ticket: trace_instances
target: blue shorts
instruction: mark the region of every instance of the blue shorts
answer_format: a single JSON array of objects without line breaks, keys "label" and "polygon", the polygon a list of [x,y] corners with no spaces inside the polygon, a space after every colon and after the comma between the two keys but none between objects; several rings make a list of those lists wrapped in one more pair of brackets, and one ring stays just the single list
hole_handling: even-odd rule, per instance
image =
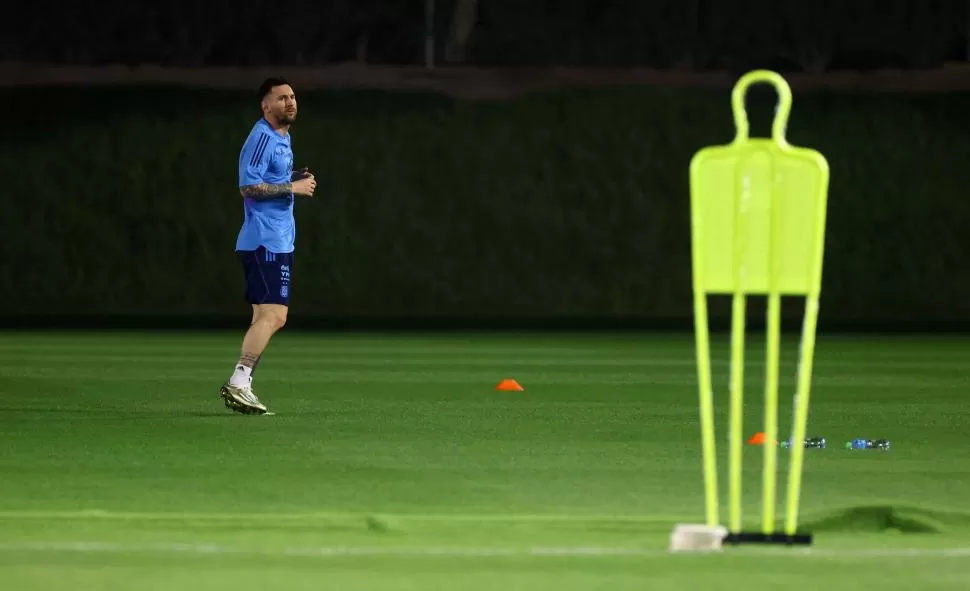
[{"label": "blue shorts", "polygon": [[294,253],[274,253],[261,246],[256,251],[236,251],[243,268],[245,279],[245,299],[251,304],[275,304],[288,305],[291,273]]}]

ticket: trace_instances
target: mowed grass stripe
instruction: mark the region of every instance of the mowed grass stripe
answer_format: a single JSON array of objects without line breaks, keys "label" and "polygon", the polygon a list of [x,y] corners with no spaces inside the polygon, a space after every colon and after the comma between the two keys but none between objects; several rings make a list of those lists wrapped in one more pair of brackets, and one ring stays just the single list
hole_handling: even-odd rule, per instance
[{"label": "mowed grass stripe", "polygon": [[[669,350],[678,355],[689,350],[689,341],[679,338],[668,342],[650,338],[628,343],[620,341],[605,341],[601,344],[582,338],[544,339],[540,337],[522,337],[506,336],[500,339],[481,338],[459,339],[405,336],[393,337],[346,337],[323,334],[310,337],[300,335],[295,337],[284,332],[274,337],[273,348],[300,350],[308,346],[314,350],[350,354],[383,354],[405,355],[416,354],[453,355],[482,354],[533,354],[563,356],[608,356],[624,351],[628,354],[646,349],[660,355]],[[25,351],[62,351],[67,353],[85,351],[128,351],[133,348],[152,351],[197,350],[215,351],[224,348],[234,349],[239,347],[243,334],[187,334],[179,337],[163,334],[156,338],[146,338],[146,333],[121,333],[104,335],[52,337],[41,339],[18,339],[13,335],[0,333],[0,352]]]},{"label": "mowed grass stripe", "polygon": [[[424,369],[380,369],[364,366],[353,369],[336,369],[322,361],[317,368],[308,368],[304,365],[281,365],[272,369],[272,377],[267,380],[267,367],[262,368],[263,383],[274,381],[295,384],[369,383],[374,384],[475,384],[490,388],[501,379],[509,376],[511,368],[498,364],[490,372],[479,367],[440,369],[436,367]],[[178,365],[166,366],[164,377],[144,369],[152,364],[119,364],[93,368],[90,364],[45,367],[38,365],[0,364],[0,377],[45,380],[81,380],[95,382],[138,382],[165,380],[212,382],[226,379],[228,372],[222,365],[193,369]],[[513,376],[525,385],[571,385],[604,386],[631,385],[681,387],[696,386],[696,375],[691,372],[631,372],[597,371],[593,368],[549,371],[538,371],[518,367]],[[912,376],[865,374],[828,375],[816,373],[813,377],[813,389],[828,388],[906,388],[914,391],[963,389],[970,386],[970,377],[963,375],[941,376]],[[754,387],[762,383],[762,377],[748,374],[744,384]],[[719,385],[725,381],[726,375],[719,375],[714,377]]]},{"label": "mowed grass stripe", "polygon": [[[329,366],[339,365],[360,366],[450,366],[458,365],[473,366],[507,365],[518,366],[577,366],[600,367],[672,367],[693,369],[694,364],[692,360],[654,358],[585,358],[526,357],[515,355],[485,357],[476,355],[452,356],[444,359],[436,355],[426,354],[402,358],[391,356],[333,356],[310,353],[303,351],[299,353],[271,351],[267,356],[272,355],[274,363],[289,365],[325,364]],[[0,364],[19,363],[56,364],[69,364],[88,363],[92,357],[104,363],[145,363],[158,364],[159,356],[151,352],[142,351],[134,352],[108,354],[100,353],[75,354],[63,353],[18,353],[0,356]],[[166,363],[207,364],[216,359],[234,361],[231,354],[225,355],[211,353],[204,355],[174,353],[165,357]]]},{"label": "mowed grass stripe", "polygon": [[[680,358],[643,355],[624,357],[557,357],[511,354],[486,356],[465,352],[444,357],[432,353],[411,351],[406,357],[388,354],[331,355],[315,352],[271,349],[268,354],[277,366],[298,366],[310,364],[324,368],[338,366],[384,367],[391,366],[451,367],[458,366],[549,367],[577,367],[676,368],[694,371],[696,361],[686,354]],[[30,364],[67,366],[89,364],[92,358],[104,363],[145,364],[157,365],[161,357],[170,364],[195,365],[211,364],[216,360],[222,363],[232,362],[232,353],[215,352],[211,347],[199,353],[189,353],[177,350],[168,350],[163,353],[148,349],[133,350],[129,347],[108,352],[100,350],[85,350],[74,352],[59,352],[17,351],[0,353],[0,366]],[[927,372],[932,378],[937,371],[970,373],[970,360],[897,362],[869,359],[857,362],[834,360],[821,360],[815,364],[814,373],[826,373],[889,370],[907,370],[915,372]],[[747,359],[745,368],[762,369],[767,365],[761,359]],[[798,360],[789,359],[780,361],[780,369],[796,369]],[[727,360],[711,359],[712,367],[728,368],[730,364]]]},{"label": "mowed grass stripe", "polygon": [[[309,346],[313,351],[350,355],[388,355],[402,356],[421,355],[452,356],[514,353],[518,356],[527,355],[606,357],[647,355],[653,358],[682,358],[693,354],[693,334],[664,335],[578,336],[568,334],[557,337],[540,334],[472,334],[462,337],[445,335],[317,334],[288,333],[284,331],[274,338],[273,349],[299,351]],[[0,354],[33,351],[71,354],[125,352],[140,350],[158,353],[185,351],[218,351],[238,348],[242,333],[219,332],[215,333],[111,333],[99,334],[77,333],[0,333]],[[827,360],[831,351],[835,362],[874,362],[873,350],[878,350],[878,362],[965,362],[970,352],[970,340],[957,338],[924,338],[907,336],[870,338],[827,337],[822,333],[817,340],[816,353],[819,360]],[[725,335],[711,337],[714,356],[728,353],[728,342]],[[749,334],[747,344],[751,351],[761,351],[764,347],[764,335]],[[782,340],[782,350],[796,350],[800,339],[785,336]]]},{"label": "mowed grass stripe", "polygon": [[[552,368],[567,377],[577,373],[598,375],[614,384],[631,382],[630,375],[650,373],[650,377],[631,381],[638,383],[667,383],[674,385],[693,383],[696,379],[693,356],[686,349],[679,356],[659,355],[652,349],[636,356],[539,356],[533,357],[511,347],[501,355],[484,355],[468,351],[443,357],[433,352],[411,350],[407,355],[373,354],[348,355],[346,351],[331,356],[321,349],[275,347],[267,353],[264,367],[276,371],[298,372],[309,367],[325,381],[346,381],[347,376],[335,374],[342,369],[365,371],[382,381],[398,379],[413,380],[415,372],[436,372],[446,381],[465,381],[464,376],[456,380],[455,371],[470,372],[470,381],[479,380],[481,367],[502,373],[527,371],[537,368]],[[9,376],[44,376],[31,370],[31,366],[48,367],[79,376],[98,378],[78,371],[77,366],[91,367],[93,362],[120,372],[114,374],[138,379],[137,375],[126,374],[125,370],[140,366],[164,364],[172,377],[185,379],[204,374],[194,373],[193,366],[214,368],[230,365],[234,358],[232,353],[217,352],[219,348],[211,346],[197,353],[186,352],[178,349],[159,352],[149,349],[127,347],[106,351],[85,349],[70,353],[8,352],[0,355],[0,371]],[[950,362],[936,361],[897,363],[870,358],[867,362],[857,363],[841,360],[817,359],[813,372],[815,385],[848,386],[863,385],[917,388],[963,387],[970,384],[970,358]],[[746,375],[760,378],[766,364],[755,349],[746,358]],[[780,364],[782,379],[795,374],[798,365],[794,355],[788,355]],[[730,367],[727,360],[714,358],[715,379],[721,379]],[[294,374],[290,378],[304,380],[307,376]],[[628,372],[611,371],[620,368],[632,370]],[[543,375],[534,378],[546,381]]]},{"label": "mowed grass stripe", "polygon": [[[480,547],[445,546],[411,547],[363,546],[324,546],[268,548],[235,547],[206,543],[123,544],[108,542],[27,542],[23,543],[0,543],[0,552],[26,552],[104,554],[180,554],[209,556],[236,555],[256,557],[349,558],[398,557],[423,558],[483,558],[522,557],[545,558],[612,558],[625,557],[658,558],[673,556],[671,552],[655,547],[547,546],[529,547],[506,546]],[[970,558],[970,547],[917,548],[843,548],[833,549],[815,548],[751,547],[736,550],[730,549],[723,554],[732,558],[745,557],[771,557],[784,560],[835,559],[839,560],[856,559],[961,559]]]}]

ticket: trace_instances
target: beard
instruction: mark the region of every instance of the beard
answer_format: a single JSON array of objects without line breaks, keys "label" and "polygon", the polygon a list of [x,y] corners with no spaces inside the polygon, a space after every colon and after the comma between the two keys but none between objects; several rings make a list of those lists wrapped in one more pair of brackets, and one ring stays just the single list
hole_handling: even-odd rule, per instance
[{"label": "beard", "polygon": [[277,117],[280,123],[289,125],[293,123],[296,117],[296,112],[289,113],[283,110]]}]

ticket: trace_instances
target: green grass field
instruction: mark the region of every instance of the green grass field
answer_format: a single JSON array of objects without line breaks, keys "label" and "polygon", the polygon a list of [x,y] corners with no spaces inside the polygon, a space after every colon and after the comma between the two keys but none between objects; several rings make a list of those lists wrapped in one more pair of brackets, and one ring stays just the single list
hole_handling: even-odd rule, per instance
[{"label": "green grass field", "polygon": [[[692,335],[436,334],[308,334],[284,331],[274,341],[256,375],[256,391],[277,416],[236,416],[224,408],[217,394],[237,355],[240,334],[0,333],[0,577],[4,589],[462,589],[679,589],[965,589],[970,578],[970,403],[970,338],[820,336],[808,434],[827,437],[826,450],[807,450],[802,508],[803,523],[817,535],[812,549],[731,548],[717,555],[671,555],[665,550],[674,523],[702,521],[703,505],[694,354]],[[759,431],[763,371],[760,338],[752,336],[749,349],[746,432]],[[745,520],[758,524],[760,507],[760,447],[745,449]],[[727,364],[725,340],[718,338],[714,350],[720,455],[724,467]],[[781,429],[788,431],[797,343],[787,340],[782,366]],[[847,451],[840,444],[854,437],[889,438],[891,452]],[[495,392],[494,385],[507,376],[521,381],[525,392]],[[780,449],[780,471],[788,468]]]}]

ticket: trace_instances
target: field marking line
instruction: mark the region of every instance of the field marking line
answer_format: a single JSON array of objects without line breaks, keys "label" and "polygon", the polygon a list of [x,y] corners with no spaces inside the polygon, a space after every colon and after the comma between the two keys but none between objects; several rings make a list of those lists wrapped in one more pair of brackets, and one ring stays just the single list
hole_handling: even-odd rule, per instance
[{"label": "field marking line", "polygon": [[[0,552],[68,552],[97,554],[138,553],[241,556],[327,558],[342,557],[369,557],[373,558],[412,557],[420,558],[451,557],[487,558],[492,557],[613,557],[654,557],[698,555],[698,553],[677,553],[655,548],[576,546],[490,547],[460,547],[456,546],[424,547],[312,546],[272,549],[248,549],[208,544],[172,543],[142,544],[124,544],[109,542],[21,542],[17,543],[0,543]],[[739,551],[733,556],[819,558],[970,558],[970,547],[948,548],[837,548],[827,549],[747,548]],[[730,556],[734,551],[727,549],[721,552],[700,553],[705,555]]]},{"label": "field marking line", "polygon": [[86,510],[0,510],[0,519],[39,519],[61,520],[86,519],[125,520],[228,521],[243,522],[250,521],[331,520],[367,522],[371,520],[406,521],[461,522],[479,521],[484,522],[528,522],[545,523],[552,522],[571,523],[604,522],[631,524],[652,524],[672,527],[677,518],[667,516],[604,514],[575,515],[565,514],[503,514],[439,513],[433,514],[411,513],[399,513],[307,512],[285,513],[212,513],[115,511],[90,509]]}]

